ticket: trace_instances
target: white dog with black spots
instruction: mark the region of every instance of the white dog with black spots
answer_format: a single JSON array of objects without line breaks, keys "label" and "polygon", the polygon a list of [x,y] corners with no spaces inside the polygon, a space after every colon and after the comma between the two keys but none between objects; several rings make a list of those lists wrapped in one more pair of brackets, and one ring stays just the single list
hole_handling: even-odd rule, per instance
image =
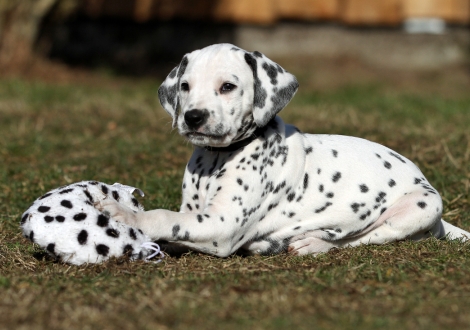
[{"label": "white dog with black spots", "polygon": [[186,54],[179,65],[173,69],[159,89],[158,94],[162,106],[172,117],[173,126],[196,148],[187,165],[182,186],[182,204],[179,212],[160,209],[136,213],[111,199],[101,200],[100,208],[109,212],[113,218],[139,228],[152,239],[222,257],[238,252],[252,254],[275,254],[287,251],[292,254],[304,255],[325,252],[335,247],[357,246],[363,244],[383,244],[405,239],[420,240],[430,236],[467,239],[470,233],[449,224],[441,219],[443,207],[440,195],[411,161],[384,146],[359,138],[335,135],[314,135],[302,133],[295,127],[284,123],[276,114],[285,107],[297,91],[298,83],[294,76],[259,52],[248,52],[230,44],[217,44]]}]

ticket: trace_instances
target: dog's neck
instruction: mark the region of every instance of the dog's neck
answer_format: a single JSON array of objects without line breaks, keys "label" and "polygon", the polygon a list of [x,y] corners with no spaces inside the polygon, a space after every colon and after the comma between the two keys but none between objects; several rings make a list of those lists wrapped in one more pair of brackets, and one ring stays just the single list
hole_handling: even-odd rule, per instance
[{"label": "dog's neck", "polygon": [[207,150],[213,152],[233,152],[238,150],[248,145],[260,136],[262,136],[269,126],[270,125],[265,125],[267,126],[256,128],[253,133],[246,138],[235,142],[225,147],[213,147],[209,146],[203,147]]},{"label": "dog's neck", "polygon": [[203,147],[207,150],[213,152],[233,152],[238,150],[250,144],[253,140],[257,138],[257,135],[254,134],[249,137],[243,140],[238,141],[231,144],[225,147],[213,147],[209,146]]}]

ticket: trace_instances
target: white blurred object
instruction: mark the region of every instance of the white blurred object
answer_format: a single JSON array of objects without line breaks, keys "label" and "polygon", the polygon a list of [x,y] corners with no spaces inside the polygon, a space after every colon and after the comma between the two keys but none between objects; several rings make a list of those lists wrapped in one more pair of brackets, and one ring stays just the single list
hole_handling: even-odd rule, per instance
[{"label": "white blurred object", "polygon": [[414,34],[420,33],[433,34],[442,34],[445,32],[446,24],[444,20],[439,18],[409,18],[404,21],[404,29],[407,33]]}]

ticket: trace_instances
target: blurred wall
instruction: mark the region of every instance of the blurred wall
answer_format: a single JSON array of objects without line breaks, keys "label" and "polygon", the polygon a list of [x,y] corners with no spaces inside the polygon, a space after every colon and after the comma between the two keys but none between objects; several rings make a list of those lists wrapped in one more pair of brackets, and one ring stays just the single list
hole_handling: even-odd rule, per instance
[{"label": "blurred wall", "polygon": [[193,0],[189,2],[185,0],[84,0],[84,9],[87,14],[95,17],[105,15],[119,16],[132,18],[138,21],[147,21],[152,19],[167,20],[176,18],[191,19],[211,19],[221,22],[265,24],[272,24],[280,20],[335,21],[353,25],[396,25],[411,17],[430,17],[441,18],[447,22],[465,24],[470,24],[470,0],[254,0]]},{"label": "blurred wall", "polygon": [[[37,53],[73,65],[84,65],[90,67],[110,66],[120,72],[139,74],[165,72],[181,59],[184,53],[213,43],[231,42],[249,50],[257,50],[268,53],[270,57],[299,56],[321,56],[332,57],[351,56],[375,65],[406,69],[430,69],[468,62],[470,46],[470,0],[191,0],[0,0],[0,69],[14,65],[27,67]],[[403,31],[409,22],[412,30],[426,33],[408,34]]]}]

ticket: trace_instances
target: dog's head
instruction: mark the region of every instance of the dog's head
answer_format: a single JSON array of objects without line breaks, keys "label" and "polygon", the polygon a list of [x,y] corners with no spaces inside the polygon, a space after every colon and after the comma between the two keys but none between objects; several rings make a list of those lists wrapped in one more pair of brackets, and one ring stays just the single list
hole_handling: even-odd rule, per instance
[{"label": "dog's head", "polygon": [[179,65],[172,70],[158,90],[158,94],[160,102],[164,108],[173,118],[173,127],[177,127],[180,134],[187,138],[193,145],[201,146],[224,147],[248,137],[259,127],[263,127],[283,109],[292,98],[297,90],[298,83],[295,77],[259,52],[247,52],[230,44],[216,44],[190,53],[185,55]]}]

